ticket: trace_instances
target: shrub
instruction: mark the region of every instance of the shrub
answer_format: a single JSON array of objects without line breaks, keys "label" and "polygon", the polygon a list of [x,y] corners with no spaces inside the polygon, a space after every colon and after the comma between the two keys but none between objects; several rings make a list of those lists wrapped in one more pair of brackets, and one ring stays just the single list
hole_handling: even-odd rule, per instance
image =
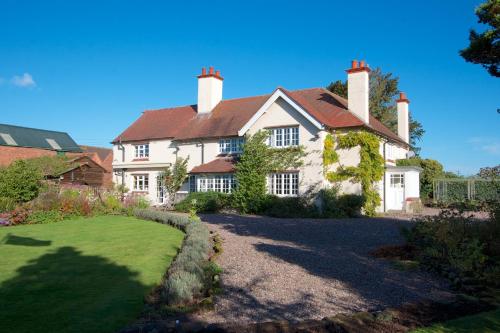
[{"label": "shrub", "polygon": [[334,187],[333,189],[326,189],[321,191],[318,197],[319,202],[315,203],[310,199],[306,197],[279,197],[271,195],[267,195],[262,213],[269,216],[284,218],[315,218],[319,217],[326,218],[334,218],[357,217],[361,215],[361,209],[364,204],[363,196],[350,194],[346,195],[338,195],[337,191]]},{"label": "shrub", "polygon": [[146,198],[144,196],[140,195],[128,195],[125,199],[123,203],[123,205],[124,213],[128,215],[133,215],[134,209],[145,209],[149,207],[150,205]]},{"label": "shrub", "polygon": [[30,214],[27,219],[26,222],[29,224],[45,224],[54,222],[58,222],[63,220],[63,216],[62,213],[56,210],[52,210],[50,211],[36,211]]},{"label": "shrub", "polygon": [[4,197],[0,197],[0,213],[6,212],[10,211],[14,209],[16,205],[16,201],[12,198]]},{"label": "shrub", "polygon": [[202,296],[208,292],[206,283],[206,268],[208,264],[208,259],[211,247],[210,235],[208,229],[203,223],[191,220],[188,216],[168,212],[149,209],[134,209],[134,215],[138,218],[155,221],[161,223],[170,225],[179,229],[183,230],[186,234],[181,250],[170,267],[165,281],[162,286],[161,294],[163,299],[170,305],[177,306],[191,304],[195,298]]},{"label": "shrub", "polygon": [[0,197],[5,197],[10,198],[18,202],[26,202],[32,200],[38,195],[41,185],[42,175],[38,168],[29,164],[23,160],[17,160],[9,166],[0,170]]},{"label": "shrub", "polygon": [[230,196],[228,194],[217,192],[192,192],[183,200],[175,205],[175,209],[182,212],[189,212],[194,209],[198,212],[217,212],[224,208],[227,208],[229,205]]},{"label": "shrub", "polygon": [[268,216],[284,218],[303,217],[301,218],[310,217],[318,217],[319,213],[315,205],[309,203],[307,199],[303,197],[279,197],[272,195],[268,195],[263,206],[263,213]]},{"label": "shrub", "polygon": [[500,222],[497,215],[499,207],[496,207],[489,220],[483,221],[475,220],[459,211],[453,210],[444,210],[437,216],[420,218],[412,229],[406,230],[405,235],[410,246],[415,247],[417,259],[426,266],[444,274],[455,276],[460,280],[465,279],[473,279],[477,282],[496,285],[500,285],[500,240]]}]

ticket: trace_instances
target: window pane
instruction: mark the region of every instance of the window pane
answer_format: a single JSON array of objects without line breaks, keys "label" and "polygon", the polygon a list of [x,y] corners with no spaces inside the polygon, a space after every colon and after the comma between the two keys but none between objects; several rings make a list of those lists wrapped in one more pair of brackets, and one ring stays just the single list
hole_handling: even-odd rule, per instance
[{"label": "window pane", "polygon": [[291,175],[292,179],[291,192],[292,195],[297,195],[298,193],[298,173],[295,173]]},{"label": "window pane", "polygon": [[283,194],[285,195],[289,195],[290,193],[290,174],[283,174],[283,186],[284,184],[283,190]]},{"label": "window pane", "polygon": [[283,139],[282,134],[283,130],[280,128],[281,129],[276,129],[276,146],[279,147],[283,145]]},{"label": "window pane", "polygon": [[299,145],[299,128],[297,127],[293,127],[292,130],[292,145]]},{"label": "window pane", "polygon": [[194,175],[189,177],[189,191],[192,192],[196,192],[196,175],[195,177]]},{"label": "window pane", "polygon": [[276,174],[276,194],[281,195],[282,193],[282,174]]},{"label": "window pane", "polygon": [[284,131],[284,146],[290,146],[291,135],[290,134],[291,132],[291,128],[285,128]]}]

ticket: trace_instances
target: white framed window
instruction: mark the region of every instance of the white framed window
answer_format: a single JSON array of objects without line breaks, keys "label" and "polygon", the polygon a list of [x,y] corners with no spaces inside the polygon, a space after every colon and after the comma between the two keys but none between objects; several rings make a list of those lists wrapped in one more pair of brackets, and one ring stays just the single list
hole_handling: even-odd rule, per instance
[{"label": "white framed window", "polygon": [[390,187],[395,188],[404,188],[404,174],[391,174],[390,177]]},{"label": "white framed window", "polygon": [[149,144],[143,144],[139,145],[135,145],[134,148],[134,157],[137,158],[148,158],[149,156]]},{"label": "white framed window", "polygon": [[394,146],[390,144],[387,144],[386,147],[387,151],[386,152],[386,158],[389,159],[394,160]]},{"label": "white framed window", "polygon": [[279,148],[284,147],[299,146],[299,127],[284,127],[282,128],[273,128],[269,129],[270,135],[268,142],[270,146]]},{"label": "white framed window", "polygon": [[244,142],[244,138],[240,137],[236,137],[238,138],[232,138],[220,139],[219,142],[219,153],[224,154],[241,153]]},{"label": "white framed window", "polygon": [[233,174],[219,174],[215,175],[204,175],[190,176],[195,177],[197,186],[195,191],[203,192],[214,191],[214,192],[231,193],[236,185],[235,179]]},{"label": "white framed window", "polygon": [[298,196],[298,184],[299,186],[298,177],[298,172],[292,173],[274,173],[269,176],[269,193],[279,196]]},{"label": "white framed window", "polygon": [[134,191],[148,191],[149,187],[149,179],[148,175],[133,175],[133,183],[134,181],[133,187]]}]

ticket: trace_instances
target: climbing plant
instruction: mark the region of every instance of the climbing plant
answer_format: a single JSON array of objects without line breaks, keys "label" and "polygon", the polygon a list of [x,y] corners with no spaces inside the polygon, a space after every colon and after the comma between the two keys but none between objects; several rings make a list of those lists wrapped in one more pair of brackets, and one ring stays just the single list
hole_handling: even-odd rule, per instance
[{"label": "climbing plant", "polygon": [[261,211],[266,199],[266,178],[269,173],[283,171],[292,168],[297,168],[303,165],[303,158],[307,155],[303,146],[283,148],[272,148],[266,143],[270,133],[264,129],[251,136],[247,137],[243,146],[243,151],[236,165],[236,175],[237,187],[233,193],[232,198],[233,206],[244,213],[257,213]]},{"label": "climbing plant", "polygon": [[[333,183],[346,180],[361,184],[363,195],[365,200],[364,209],[366,214],[371,216],[375,215],[375,208],[380,205],[381,199],[374,185],[374,183],[382,179],[384,172],[384,160],[379,151],[380,142],[377,136],[371,133],[364,131],[357,132],[350,132],[344,135],[337,136],[336,141],[332,134],[328,134],[325,139],[324,144],[323,160],[326,177],[329,181]],[[352,149],[359,146],[360,154],[360,163],[356,166],[345,166],[341,165],[334,171],[329,171],[328,167],[340,160],[335,149]]]}]

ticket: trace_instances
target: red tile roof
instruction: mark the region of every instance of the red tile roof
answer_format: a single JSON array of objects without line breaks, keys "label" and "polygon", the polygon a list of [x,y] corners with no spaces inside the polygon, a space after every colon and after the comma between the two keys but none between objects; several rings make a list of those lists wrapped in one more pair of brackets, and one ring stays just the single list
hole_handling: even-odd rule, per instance
[{"label": "red tile roof", "polygon": [[233,173],[235,170],[234,165],[235,167],[235,160],[230,157],[225,157],[223,158],[218,158],[208,163],[203,164],[195,167],[189,173]]},{"label": "red tile roof", "polygon": [[[149,111],[145,111],[142,116],[113,141],[113,143],[120,141],[138,141],[154,139],[169,138],[180,140],[237,136],[239,131],[264,104],[272,94],[259,96],[226,100],[221,101],[209,114],[197,115],[196,106],[187,106]],[[327,127],[336,129],[354,127],[364,127],[394,141],[405,144],[403,140],[376,119],[370,115],[369,124],[366,124],[360,119],[347,109],[347,100],[322,88],[316,88],[292,91],[279,88],[317,120]]]}]

